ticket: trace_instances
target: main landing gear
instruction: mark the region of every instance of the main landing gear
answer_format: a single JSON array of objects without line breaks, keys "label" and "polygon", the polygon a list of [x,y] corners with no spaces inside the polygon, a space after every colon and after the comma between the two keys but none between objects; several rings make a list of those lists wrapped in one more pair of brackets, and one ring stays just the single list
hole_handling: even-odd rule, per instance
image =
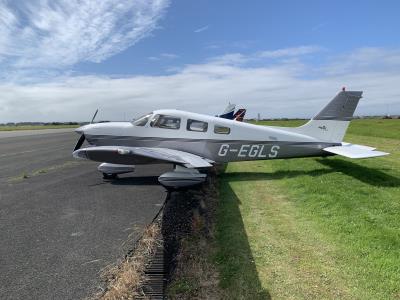
[{"label": "main landing gear", "polygon": [[103,179],[110,180],[116,179],[118,178],[118,174],[114,173],[102,173],[103,175]]},{"label": "main landing gear", "polygon": [[100,171],[103,175],[103,179],[110,180],[116,179],[118,178],[118,174],[123,174],[133,172],[135,171],[135,166],[131,165],[112,164],[110,163],[103,163],[98,166],[98,171]]}]

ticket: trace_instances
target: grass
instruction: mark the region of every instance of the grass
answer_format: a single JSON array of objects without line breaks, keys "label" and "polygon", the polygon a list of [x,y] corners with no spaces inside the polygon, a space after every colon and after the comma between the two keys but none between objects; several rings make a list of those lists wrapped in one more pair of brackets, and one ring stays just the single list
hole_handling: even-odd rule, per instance
[{"label": "grass", "polygon": [[1,127],[0,125],[0,131],[7,131],[26,130],[31,130],[50,129],[55,129],[72,128],[76,128],[80,126],[78,125],[24,125],[10,126],[6,126],[2,125]]},{"label": "grass", "polygon": [[49,166],[45,168],[36,170],[29,172],[25,171],[21,174],[13,177],[10,177],[8,180],[9,183],[21,181],[21,180],[30,178],[35,176],[44,174],[58,170],[68,167],[77,165],[80,163],[77,161],[67,161],[61,164]]},{"label": "grass", "polygon": [[[399,127],[400,119],[357,119],[352,121],[351,122],[348,131],[347,130],[348,135],[354,134],[355,135],[361,136],[384,137],[389,138],[400,139],[400,132]],[[280,126],[289,127],[301,126],[306,123],[308,120],[278,120],[274,121],[267,121],[251,122],[258,125]]]},{"label": "grass", "polygon": [[[345,141],[376,146],[392,155],[374,159],[354,160],[338,157],[230,163],[224,174],[220,176],[220,203],[218,208],[216,229],[217,249],[214,260],[220,274],[220,284],[230,299],[400,299],[400,120],[356,120],[352,121]],[[276,126],[296,126],[302,121],[272,122]]]},{"label": "grass", "polygon": [[183,227],[178,226],[182,223],[182,219],[174,215],[173,219],[176,232],[163,228],[169,232],[167,233],[179,238],[179,249],[173,259],[176,265],[171,275],[166,291],[167,299],[175,300],[182,299],[219,299],[223,297],[222,289],[218,286],[219,281],[217,267],[213,264],[212,255],[216,252],[215,233],[215,211],[218,201],[218,191],[216,187],[215,173],[212,171],[209,175],[210,180],[199,189],[184,193],[182,197],[174,200],[177,201],[192,201],[192,208],[187,212],[188,220],[184,217],[183,221],[190,226],[182,231]]}]

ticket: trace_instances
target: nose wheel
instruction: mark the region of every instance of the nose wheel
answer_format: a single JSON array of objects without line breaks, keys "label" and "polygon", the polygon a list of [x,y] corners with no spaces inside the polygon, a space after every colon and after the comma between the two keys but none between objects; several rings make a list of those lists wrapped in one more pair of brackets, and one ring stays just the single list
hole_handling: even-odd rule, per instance
[{"label": "nose wheel", "polygon": [[118,175],[114,173],[103,173],[103,179],[111,180],[112,179],[117,179],[118,177]]}]

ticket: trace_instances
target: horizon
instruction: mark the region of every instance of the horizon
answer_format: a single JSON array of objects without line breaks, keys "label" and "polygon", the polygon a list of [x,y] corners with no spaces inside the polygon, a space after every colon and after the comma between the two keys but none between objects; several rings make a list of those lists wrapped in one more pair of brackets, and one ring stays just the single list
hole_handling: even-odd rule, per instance
[{"label": "horizon", "polygon": [[[90,124],[90,121],[70,121],[72,120],[66,121],[56,121],[26,121],[14,122],[0,123],[0,126],[4,126],[13,125],[18,126],[23,124],[24,125],[36,124],[41,125],[73,125]],[[354,115],[352,119],[400,119],[400,114],[395,114],[393,115]],[[311,120],[311,118],[288,118],[284,117],[276,118],[263,118],[262,115],[259,121],[273,121],[277,120],[281,121],[288,120]],[[127,120],[104,120],[100,119],[100,120],[93,122],[95,123],[118,122],[131,122],[136,120],[137,118],[133,119]],[[258,121],[257,117],[243,118],[244,121]],[[74,124],[67,124],[72,123]]]}]

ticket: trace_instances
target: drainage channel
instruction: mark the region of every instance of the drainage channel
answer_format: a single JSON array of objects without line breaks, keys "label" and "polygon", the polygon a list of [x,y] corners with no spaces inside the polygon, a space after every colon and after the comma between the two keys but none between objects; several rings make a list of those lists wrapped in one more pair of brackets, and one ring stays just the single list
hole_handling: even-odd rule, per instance
[{"label": "drainage channel", "polygon": [[166,267],[164,242],[161,240],[160,244],[158,245],[154,256],[150,261],[146,268],[145,273],[147,279],[145,284],[143,287],[144,296],[143,299],[154,299],[156,300],[161,299],[165,299],[165,290],[167,279],[167,274]]},{"label": "drainage channel", "polygon": [[155,253],[149,262],[145,270],[146,280],[142,289],[144,296],[140,299],[166,299],[166,288],[169,278],[173,271],[176,263],[176,256],[179,250],[180,238],[185,235],[190,234],[192,214],[193,208],[199,205],[198,198],[193,196],[192,189],[187,191],[169,192],[165,203],[160,212],[153,222],[159,222],[161,229],[161,235]]}]

